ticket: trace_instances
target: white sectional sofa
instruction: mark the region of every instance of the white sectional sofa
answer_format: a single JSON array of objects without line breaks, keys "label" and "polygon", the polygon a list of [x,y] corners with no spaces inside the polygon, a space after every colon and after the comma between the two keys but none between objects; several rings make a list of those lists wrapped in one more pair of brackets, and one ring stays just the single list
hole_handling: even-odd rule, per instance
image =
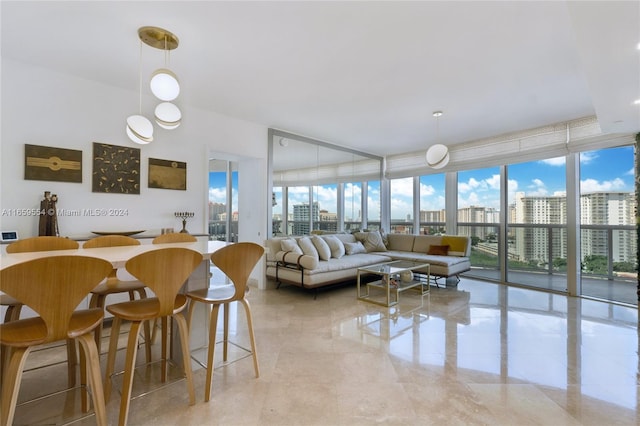
[{"label": "white sectional sofa", "polygon": [[278,283],[285,283],[311,289],[355,279],[359,267],[399,260],[407,260],[422,261],[430,264],[430,273],[432,277],[458,277],[461,273],[470,270],[470,262],[471,238],[464,236],[456,236],[442,235],[438,236],[422,235],[389,234],[384,237],[377,231],[349,234],[343,233],[297,237],[281,237],[265,240],[265,246],[267,255],[266,275]]}]

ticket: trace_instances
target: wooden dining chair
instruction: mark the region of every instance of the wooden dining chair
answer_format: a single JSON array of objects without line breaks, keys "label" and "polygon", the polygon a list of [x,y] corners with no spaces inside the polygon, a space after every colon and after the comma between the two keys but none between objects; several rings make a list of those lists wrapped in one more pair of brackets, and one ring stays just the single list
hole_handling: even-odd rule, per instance
[{"label": "wooden dining chair", "polygon": [[[130,300],[134,300],[136,292],[141,300],[147,297],[144,283],[137,280],[120,280],[117,275],[119,269],[115,268],[105,282],[101,283],[91,291],[90,307],[99,307],[104,309],[108,295],[128,293]],[[135,246],[140,245],[140,241],[132,237],[120,235],[105,235],[96,237],[86,241],[83,245],[84,249],[107,247],[112,247]],[[145,321],[144,330],[144,340],[147,362],[151,362],[151,347],[152,341],[149,323]],[[95,334],[96,343],[99,351],[101,351],[102,325],[96,329]]]},{"label": "wooden dining chair", "polygon": [[173,243],[188,242],[197,242],[197,238],[190,234],[186,233],[168,233],[166,234],[162,234],[154,238],[152,241],[153,244]]},{"label": "wooden dining chair", "polygon": [[[202,253],[185,248],[166,247],[139,254],[126,262],[126,270],[137,278],[155,293],[155,297],[107,305],[106,310],[114,316],[106,368],[105,397],[108,402],[111,392],[111,377],[114,373],[114,367],[120,329],[122,321],[131,322],[128,340],[120,404],[119,425],[127,424],[137,349],[138,335],[141,323],[160,318],[165,330],[168,316],[173,318],[178,325],[182,351],[183,364],[191,406],[195,403],[195,397],[190,359],[188,327],[182,312],[187,307],[187,297],[179,292],[185,281],[203,260]],[[162,333],[161,358],[162,363],[161,380],[165,383],[167,372],[167,334]]]},{"label": "wooden dining chair", "polygon": [[[152,244],[184,243],[184,242],[188,243],[197,242],[197,238],[191,234],[185,233],[169,233],[165,234],[162,234],[156,237],[152,240]],[[157,325],[154,320],[152,331],[151,342],[155,344],[157,333]],[[170,350],[172,353],[173,347],[173,339],[171,339],[171,346]],[[167,330],[163,330],[163,334],[167,334]]]},{"label": "wooden dining chair", "polygon": [[231,281],[231,285],[213,286],[205,289],[201,289],[188,292],[187,295],[191,300],[188,313],[188,323],[191,327],[195,301],[211,305],[208,345],[205,391],[205,401],[210,401],[216,339],[217,321],[220,305],[224,305],[223,356],[223,360],[227,361],[228,342],[229,303],[239,301],[244,307],[246,315],[252,354],[256,378],[259,377],[259,368],[251,312],[249,303],[245,296],[248,290],[248,280],[251,273],[264,253],[264,248],[257,244],[249,242],[241,242],[226,246],[214,252],[211,256],[211,260]]},{"label": "wooden dining chair", "polygon": [[[3,291],[10,295],[35,311],[40,316],[12,321],[0,325],[0,344],[9,349],[8,363],[3,373],[1,405],[1,425],[12,425],[24,365],[28,355],[34,346],[67,339],[78,340],[81,348],[81,385],[87,386],[87,374],[97,422],[100,426],[107,424],[105,405],[98,352],[93,336],[93,331],[103,320],[104,310],[96,308],[81,310],[75,310],[92,288],[104,279],[112,269],[111,263],[101,259],[82,256],[51,256],[28,261],[5,268],[0,273]],[[83,411],[88,411],[87,396],[82,392]]]},{"label": "wooden dining chair", "polygon": [[[18,253],[48,251],[67,250],[77,249],[79,246],[78,242],[64,237],[52,236],[39,236],[18,240],[7,245],[6,250],[8,254]],[[4,323],[19,319],[22,307],[22,303],[6,293],[0,296],[0,305],[6,306]],[[75,368],[77,361],[75,346],[74,342],[70,340],[67,345],[68,367],[68,383],[69,387],[75,386],[76,380]],[[5,356],[0,349],[0,371],[4,371]]]}]

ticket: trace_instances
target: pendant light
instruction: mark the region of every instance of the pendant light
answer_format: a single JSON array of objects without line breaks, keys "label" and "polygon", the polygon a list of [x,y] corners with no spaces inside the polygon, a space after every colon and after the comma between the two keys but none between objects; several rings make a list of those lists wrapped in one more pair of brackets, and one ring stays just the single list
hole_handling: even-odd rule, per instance
[{"label": "pendant light", "polygon": [[[445,145],[438,143],[433,145],[427,150],[426,157],[426,161],[428,166],[434,169],[440,169],[446,166],[450,160],[448,149]],[[434,111],[433,115],[436,119],[436,141],[440,140],[439,139],[439,117],[443,115],[443,111]]]},{"label": "pendant light", "polygon": [[152,73],[150,81],[150,87],[152,94],[164,102],[157,105],[154,111],[155,121],[161,128],[169,130],[177,128],[181,123],[182,114],[179,108],[174,104],[170,102],[176,99],[180,92],[180,86],[176,75],[168,68],[170,51],[175,49],[179,46],[179,41],[176,35],[167,30],[157,27],[150,26],[140,27],[138,31],[140,39],[146,44],[152,47],[163,50],[164,54],[164,67],[157,69]]},{"label": "pendant light", "polygon": [[142,115],[142,91],[141,93],[142,79],[141,65],[142,61],[142,43],[140,43],[139,68],[139,114],[129,116],[127,119],[126,134],[133,142],[140,144],[147,144],[153,141],[153,125],[147,118]]}]

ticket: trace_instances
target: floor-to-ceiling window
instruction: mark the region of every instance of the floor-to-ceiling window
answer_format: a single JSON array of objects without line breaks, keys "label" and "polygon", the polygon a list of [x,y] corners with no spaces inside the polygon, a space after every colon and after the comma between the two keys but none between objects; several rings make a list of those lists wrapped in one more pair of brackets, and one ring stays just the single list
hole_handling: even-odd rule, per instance
[{"label": "floor-to-ceiling window", "polygon": [[499,258],[498,238],[500,219],[500,167],[489,168],[458,172],[458,193],[457,234],[469,236],[472,242],[471,259],[472,270],[470,274],[493,279],[500,279],[501,262]]},{"label": "floor-to-ceiling window", "polygon": [[225,160],[211,159],[209,163],[209,211],[208,230],[210,239],[222,241],[237,241],[238,229],[238,172],[236,163]]},{"label": "floor-to-ceiling window", "polygon": [[637,255],[637,235],[634,216],[637,203],[635,199],[634,183],[633,146],[620,147],[580,153],[580,225],[581,247],[581,286],[583,295],[633,304],[636,296],[638,274]]},{"label": "floor-to-ceiling window", "polygon": [[420,203],[419,208],[419,221],[420,227],[419,234],[428,235],[445,233],[445,227],[446,218],[445,209],[445,174],[433,174],[435,175],[420,176],[419,181],[419,199]]},{"label": "floor-to-ceiling window", "polygon": [[364,192],[366,188],[367,200],[365,205],[366,209],[366,217],[367,219],[366,228],[372,230],[381,229],[381,195],[380,180],[366,181],[363,187]]},{"label": "floor-to-ceiling window", "polygon": [[414,198],[414,181],[413,177],[391,179],[389,183],[390,187],[390,232],[394,233],[409,234],[414,234],[413,224]]},{"label": "floor-to-ceiling window", "polygon": [[559,157],[544,160],[515,164],[507,166],[508,186],[507,242],[507,281],[525,285],[563,292],[567,291],[567,227],[566,166],[565,157]]},{"label": "floor-to-ceiling window", "polygon": [[313,229],[328,232],[334,232],[338,231],[338,226],[337,207],[338,203],[337,194],[337,184],[325,184],[323,185],[315,185],[312,190],[313,204],[318,206],[318,212],[317,216],[314,216]]},{"label": "floor-to-ceiling window", "polygon": [[344,184],[344,231],[349,232],[355,231],[361,229],[362,219],[362,182],[348,182]]}]

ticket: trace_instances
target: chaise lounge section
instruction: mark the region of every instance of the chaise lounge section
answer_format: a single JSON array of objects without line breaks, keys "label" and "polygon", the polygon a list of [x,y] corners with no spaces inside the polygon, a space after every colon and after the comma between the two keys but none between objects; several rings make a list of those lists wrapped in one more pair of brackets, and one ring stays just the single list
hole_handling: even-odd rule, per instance
[{"label": "chaise lounge section", "polygon": [[410,260],[430,263],[430,273],[437,285],[437,278],[457,277],[458,282],[460,273],[470,270],[470,261],[471,239],[465,236],[388,234],[384,236],[378,231],[350,233],[343,233],[297,237],[281,237],[265,240],[267,257],[266,268],[266,276],[276,281],[278,285],[285,283],[309,289],[314,289],[350,280],[356,280],[357,268],[397,260]]}]

